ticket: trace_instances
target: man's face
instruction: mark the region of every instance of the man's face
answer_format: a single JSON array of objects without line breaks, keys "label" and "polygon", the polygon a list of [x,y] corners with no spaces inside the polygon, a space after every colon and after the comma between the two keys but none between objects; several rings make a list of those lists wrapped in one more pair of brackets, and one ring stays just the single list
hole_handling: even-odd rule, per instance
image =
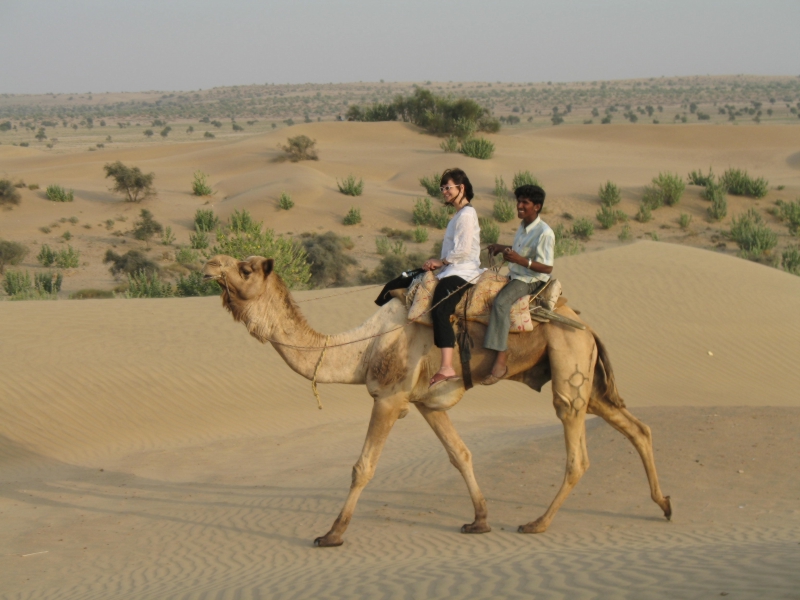
[{"label": "man's face", "polygon": [[522,198],[517,199],[517,211],[518,217],[527,223],[530,223],[536,219],[542,207],[542,204],[535,204],[529,199],[521,197]]}]

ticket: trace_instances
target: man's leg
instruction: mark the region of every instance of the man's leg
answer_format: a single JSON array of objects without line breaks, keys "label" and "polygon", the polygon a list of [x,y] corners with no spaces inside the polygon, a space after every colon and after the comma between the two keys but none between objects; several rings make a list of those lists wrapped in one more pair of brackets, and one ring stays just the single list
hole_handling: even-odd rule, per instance
[{"label": "man's leg", "polygon": [[530,293],[531,284],[513,278],[498,294],[494,300],[489,323],[484,341],[484,348],[499,351],[491,373],[492,377],[485,380],[487,384],[495,383],[497,379],[501,378],[506,375],[507,346],[510,324],[510,315],[511,307],[522,297]]}]

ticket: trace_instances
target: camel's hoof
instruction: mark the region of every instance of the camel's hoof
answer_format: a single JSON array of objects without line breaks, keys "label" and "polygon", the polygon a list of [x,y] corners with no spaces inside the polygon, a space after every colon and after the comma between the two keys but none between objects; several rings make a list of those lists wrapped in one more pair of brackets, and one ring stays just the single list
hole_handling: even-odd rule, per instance
[{"label": "camel's hoof", "polygon": [[518,531],[520,533],[524,533],[528,534],[533,533],[542,533],[546,531],[547,527],[546,525],[541,524],[539,520],[523,525],[519,526]]},{"label": "camel's hoof", "polygon": [[477,534],[482,533],[487,533],[491,531],[491,527],[485,522],[477,523],[479,522],[474,522],[470,524],[464,524],[461,529],[461,533]]},{"label": "camel's hoof", "polygon": [[334,540],[328,540],[326,535],[321,537],[317,537],[314,541],[314,547],[335,547],[340,546],[344,543],[342,539]]},{"label": "camel's hoof", "polygon": [[670,496],[665,496],[664,499],[666,503],[666,507],[664,510],[664,514],[665,518],[669,521],[671,521],[672,512],[672,508],[670,498]]}]

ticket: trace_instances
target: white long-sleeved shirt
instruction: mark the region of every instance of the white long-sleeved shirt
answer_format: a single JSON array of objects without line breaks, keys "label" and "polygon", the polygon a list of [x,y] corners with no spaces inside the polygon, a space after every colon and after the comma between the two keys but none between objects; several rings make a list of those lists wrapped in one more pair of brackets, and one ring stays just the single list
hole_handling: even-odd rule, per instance
[{"label": "white long-sleeved shirt", "polygon": [[451,276],[458,276],[471,283],[486,269],[480,269],[480,229],[477,213],[473,207],[468,205],[458,211],[450,221],[446,229],[442,249],[441,259],[446,260],[450,264],[441,269],[436,277],[440,279]]}]

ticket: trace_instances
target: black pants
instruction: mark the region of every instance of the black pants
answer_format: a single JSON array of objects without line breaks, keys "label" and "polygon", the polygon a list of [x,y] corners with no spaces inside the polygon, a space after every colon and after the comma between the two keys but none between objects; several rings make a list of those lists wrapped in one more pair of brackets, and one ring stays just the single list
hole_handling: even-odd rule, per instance
[{"label": "black pants", "polygon": [[450,318],[463,295],[472,285],[467,283],[463,278],[456,276],[451,276],[440,279],[435,289],[432,302],[435,307],[431,314],[433,325],[435,345],[440,348],[455,348],[455,336]]}]

